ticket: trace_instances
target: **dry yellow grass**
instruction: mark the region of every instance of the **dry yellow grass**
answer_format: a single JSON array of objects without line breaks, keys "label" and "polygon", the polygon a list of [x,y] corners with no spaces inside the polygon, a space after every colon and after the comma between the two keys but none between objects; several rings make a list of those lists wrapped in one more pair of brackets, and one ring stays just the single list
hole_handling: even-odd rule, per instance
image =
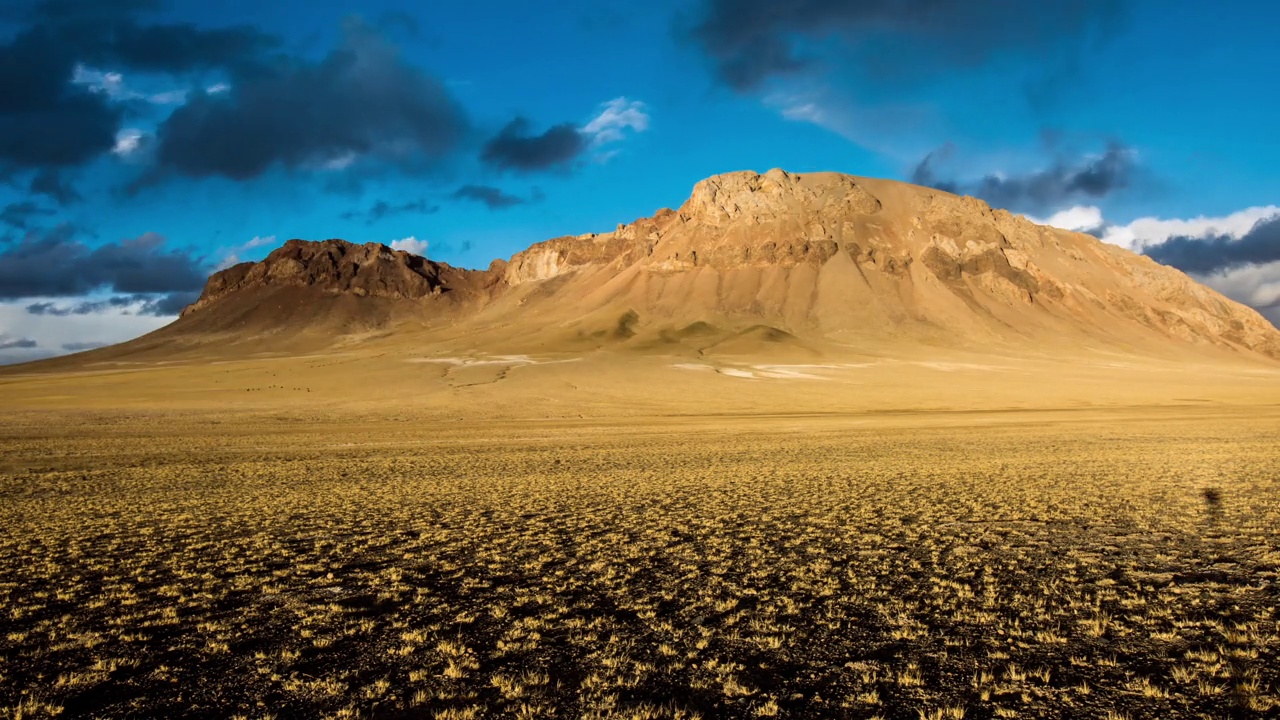
[{"label": "dry yellow grass", "polygon": [[528,420],[470,418],[447,422],[404,403],[353,416],[296,405],[253,410],[42,409],[32,401],[0,422],[0,717],[561,717],[712,718],[1267,717],[1280,703],[1280,624],[1276,590],[1280,564],[1277,414],[1275,407],[1195,406],[1004,412]]}]

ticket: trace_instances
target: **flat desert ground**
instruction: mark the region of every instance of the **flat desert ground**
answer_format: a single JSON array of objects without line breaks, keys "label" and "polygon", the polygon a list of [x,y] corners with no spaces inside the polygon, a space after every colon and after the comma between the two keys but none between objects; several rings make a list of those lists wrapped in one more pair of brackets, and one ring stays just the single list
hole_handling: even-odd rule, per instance
[{"label": "flat desert ground", "polygon": [[638,354],[491,355],[371,345],[308,356],[215,357],[10,369],[0,384],[0,717],[209,718],[1091,718],[1264,718],[1280,710],[1280,371],[1274,364],[1145,360],[1100,352],[1071,358],[920,354],[823,360],[695,359]]}]

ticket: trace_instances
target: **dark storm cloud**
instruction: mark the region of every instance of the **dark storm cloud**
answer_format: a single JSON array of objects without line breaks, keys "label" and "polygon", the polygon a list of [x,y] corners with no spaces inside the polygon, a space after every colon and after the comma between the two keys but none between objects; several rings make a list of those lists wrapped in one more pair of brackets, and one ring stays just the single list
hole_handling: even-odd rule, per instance
[{"label": "dark storm cloud", "polygon": [[22,24],[6,45],[0,45],[0,164],[21,170],[49,170],[81,165],[112,150],[125,110],[107,94],[73,81],[79,64],[174,75],[193,71],[251,65],[276,42],[274,38],[247,27],[203,29],[189,24],[140,23],[136,13],[156,8],[156,3],[130,2],[99,2],[56,0],[27,6],[9,16]]},{"label": "dark storm cloud", "polygon": [[1144,253],[1158,262],[1175,267],[1188,273],[1207,274],[1244,265],[1267,263],[1280,260],[1280,216],[1260,220],[1249,232],[1238,238],[1224,235],[1196,238],[1183,236],[1173,237],[1159,244],[1146,247]]},{"label": "dark storm cloud", "polygon": [[481,202],[491,210],[505,209],[525,202],[524,198],[506,193],[497,187],[477,185],[464,185],[456,190],[453,194],[453,198]]},{"label": "dark storm cloud", "polygon": [[91,342],[77,342],[65,343],[61,345],[62,349],[69,352],[80,352],[104,347],[111,344],[104,342]]},{"label": "dark storm cloud", "polygon": [[771,77],[790,75],[819,67],[841,64],[859,69],[868,81],[890,82],[909,72],[926,76],[984,63],[997,56],[1034,51],[1039,57],[1079,38],[1108,32],[1123,18],[1126,0],[1077,0],[1073,2],[1032,3],[1021,0],[843,0],[702,0],[697,18],[688,33],[713,62],[719,80],[738,92],[753,91]]},{"label": "dark storm cloud", "polygon": [[404,214],[433,214],[440,210],[438,206],[431,203],[425,197],[417,200],[399,204],[395,204],[384,200],[380,200],[366,210],[353,210],[342,213],[341,218],[345,220],[363,219],[370,225],[386,218]]},{"label": "dark storm cloud", "polygon": [[56,211],[41,207],[29,201],[24,201],[7,204],[0,212],[0,222],[19,230],[26,230],[33,219],[40,217],[47,217],[55,215]]},{"label": "dark storm cloud", "polygon": [[203,286],[205,274],[202,262],[186,252],[166,249],[164,238],[154,233],[92,248],[74,239],[73,233],[65,225],[45,233],[32,232],[0,252],[0,300],[29,297],[81,295],[104,288],[127,294],[152,294],[196,291]]},{"label": "dark storm cloud", "polygon": [[140,22],[140,15],[162,9],[163,3],[146,0],[110,0],[105,2],[88,0],[51,0],[37,5],[29,17],[32,26],[46,30],[63,45],[74,49],[77,61],[90,65],[111,65],[138,71],[176,75],[193,71],[233,67],[252,60],[279,46],[278,38],[249,26],[202,28],[190,23]]},{"label": "dark storm cloud", "polygon": [[913,169],[909,181],[915,184],[953,193],[961,192],[959,184],[955,181],[939,177],[935,166],[940,162],[945,162],[954,152],[954,145],[948,144],[927,154]]},{"label": "dark storm cloud", "polygon": [[78,314],[86,314],[92,311],[87,309],[85,313],[76,313],[77,306],[61,306],[52,302],[44,301],[27,305],[25,309],[27,313],[34,315],[45,316],[55,316],[60,317]]},{"label": "dark storm cloud", "polygon": [[18,17],[26,17],[59,22],[75,21],[79,22],[111,20],[143,13],[159,11],[163,4],[158,0],[18,0],[15,10]]},{"label": "dark storm cloud", "polygon": [[237,66],[253,60],[279,44],[276,39],[251,27],[241,26],[226,28],[204,29],[188,24],[140,25],[130,22],[122,22],[112,28],[113,35],[99,57],[90,57],[90,62],[107,64],[116,63],[139,71],[178,74],[194,71]]},{"label": "dark storm cloud", "polygon": [[107,97],[71,82],[77,60],[77,50],[49,28],[35,27],[20,32],[6,45],[0,46],[0,165],[24,169],[60,168],[82,164],[113,148],[122,113],[108,101]]},{"label": "dark storm cloud", "polygon": [[33,195],[42,195],[52,199],[62,206],[77,202],[84,199],[62,172],[46,168],[36,172],[29,183],[29,192]]},{"label": "dark storm cloud", "polygon": [[164,295],[148,298],[142,304],[137,314],[161,316],[177,315],[182,309],[198,300],[201,293],[194,290],[190,291],[169,293]]},{"label": "dark storm cloud", "polygon": [[1254,308],[1276,327],[1280,330],[1280,305],[1270,305],[1256,308]]},{"label": "dark storm cloud", "polygon": [[38,302],[27,305],[24,310],[33,315],[61,317],[99,313],[105,310],[125,308],[143,301],[147,296],[136,297],[132,296],[114,296],[103,300],[95,301],[84,301],[73,304],[62,304],[46,301]]},{"label": "dark storm cloud", "polygon": [[21,349],[32,349],[38,347],[38,342],[34,340],[26,338],[11,338],[7,336],[0,335],[0,350]]},{"label": "dark storm cloud", "polygon": [[567,123],[556,125],[537,135],[532,134],[529,121],[518,116],[510,122],[495,136],[485,143],[480,158],[485,163],[501,169],[519,172],[533,172],[558,168],[565,169],[588,148],[588,140],[574,125]]},{"label": "dark storm cloud", "polygon": [[278,58],[273,63],[234,69],[228,91],[216,94],[196,93],[158,128],[155,154],[161,170],[192,177],[220,176],[238,180],[254,178],[274,167],[344,167],[368,157],[410,168],[431,168],[459,149],[468,129],[467,117],[441,81],[404,62],[383,37],[364,25],[349,23],[342,46],[317,63],[291,58]]},{"label": "dark storm cloud", "polygon": [[1113,143],[1102,155],[1068,160],[1059,159],[1049,168],[1023,175],[1009,176],[989,175],[973,182],[940,177],[935,165],[945,161],[952,151],[949,146],[930,153],[913,169],[911,182],[949,192],[973,195],[981,198],[993,206],[1017,211],[1038,213],[1058,209],[1069,203],[1085,200],[1096,201],[1129,187],[1137,168],[1135,154],[1130,148]]},{"label": "dark storm cloud", "polygon": [[72,304],[62,304],[46,301],[29,304],[24,308],[30,314],[60,317],[93,314],[115,309],[124,310],[124,314],[164,316],[175,315],[198,299],[200,292],[193,291],[152,295],[144,294],[120,295],[94,301],[83,301]]}]

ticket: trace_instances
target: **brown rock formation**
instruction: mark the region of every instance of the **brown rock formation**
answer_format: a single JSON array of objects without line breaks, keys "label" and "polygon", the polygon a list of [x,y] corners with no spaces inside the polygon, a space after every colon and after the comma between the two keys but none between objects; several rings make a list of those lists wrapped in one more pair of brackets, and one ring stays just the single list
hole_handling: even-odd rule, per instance
[{"label": "brown rock formation", "polygon": [[198,301],[182,311],[183,316],[199,311],[234,293],[270,287],[308,287],[324,293],[409,300],[414,300],[465,284],[465,278],[476,273],[458,269],[376,243],[359,245],[336,239],[314,242],[295,239],[289,241],[259,262],[241,263],[211,275]]},{"label": "brown rock formation", "polygon": [[[375,244],[291,241],[261,262],[238,265],[213,275],[199,301],[184,311],[181,323],[218,312],[228,301],[270,288],[304,288],[316,294],[371,299],[440,313],[439,297],[470,301],[450,304],[453,323],[480,322],[542,335],[610,338],[614,342],[641,343],[693,324],[732,332],[762,326],[821,343],[863,348],[882,341],[931,345],[1055,347],[1113,347],[1159,353],[1165,348],[1213,348],[1280,358],[1280,333],[1257,313],[1198,284],[1179,271],[1085,235],[1040,226],[975,199],[896,182],[825,173],[795,174],[775,171],[726,173],[700,182],[679,210],[664,210],[609,232],[559,238],[539,243],[484,271],[461,270]],[[627,333],[613,332],[625,316]]]}]

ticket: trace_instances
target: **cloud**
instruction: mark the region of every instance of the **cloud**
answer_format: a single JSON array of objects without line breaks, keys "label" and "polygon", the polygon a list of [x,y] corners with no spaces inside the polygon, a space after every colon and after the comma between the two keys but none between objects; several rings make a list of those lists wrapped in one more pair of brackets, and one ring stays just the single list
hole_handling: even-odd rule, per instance
[{"label": "cloud", "polygon": [[232,69],[230,89],[219,93],[197,92],[158,127],[156,152],[157,170],[192,177],[218,176],[238,180],[256,178],[276,166],[289,169],[346,166],[365,157],[393,163],[405,168],[434,168],[461,147],[469,125],[465,114],[441,81],[404,62],[397,50],[375,31],[357,22],[347,23],[341,46],[316,63],[289,57]]},{"label": "cloud", "polygon": [[279,39],[249,26],[238,26],[222,28],[203,28],[187,23],[142,25],[126,17],[110,24],[111,39],[86,56],[96,62],[117,64],[141,71],[175,75],[219,68],[234,69],[279,46]]},{"label": "cloud", "polygon": [[412,236],[395,240],[389,246],[395,250],[400,250],[419,256],[426,257],[429,243],[425,240],[419,240],[415,237]]},{"label": "cloud", "polygon": [[36,172],[32,177],[28,189],[30,194],[45,196],[64,206],[83,200],[82,196],[71,184],[61,171],[45,168]]},{"label": "cloud", "polygon": [[975,181],[940,177],[936,165],[950,158],[955,150],[949,145],[929,153],[913,168],[911,182],[945,191],[976,196],[997,207],[1020,211],[1038,213],[1082,199],[1098,200],[1128,188],[1137,170],[1136,151],[1113,142],[1104,153],[1070,160],[1059,158],[1048,168],[1020,175],[990,174]]},{"label": "cloud", "polygon": [[250,249],[277,244],[277,240],[275,235],[270,235],[268,236],[256,236],[251,239],[242,245],[243,248]]},{"label": "cloud", "polygon": [[80,352],[100,348],[112,344],[107,342],[96,342],[90,341],[88,342],[75,342],[63,343],[60,347],[67,352]]},{"label": "cloud", "polygon": [[225,251],[223,259],[219,261],[213,269],[214,273],[226,269],[241,262],[241,254],[249,250],[277,244],[276,235],[256,236],[246,242]]},{"label": "cloud", "polygon": [[54,210],[42,208],[30,201],[23,201],[8,204],[0,212],[0,222],[19,230],[27,230],[32,219],[39,217],[48,217],[58,214]]},{"label": "cloud", "polygon": [[23,22],[0,48],[0,162],[20,170],[47,170],[79,166],[113,150],[125,110],[120,102],[129,98],[121,69],[171,75],[247,66],[278,41],[249,27],[207,29],[180,23],[139,23],[138,12],[155,9],[155,4],[121,1],[94,3],[65,0],[47,0],[20,17]]},{"label": "cloud", "polygon": [[1192,274],[1195,278],[1237,301],[1261,310],[1280,310],[1280,259],[1266,263],[1237,267],[1205,274]]},{"label": "cloud", "polygon": [[645,104],[639,101],[632,101],[625,97],[619,97],[604,103],[599,113],[581,128],[581,133],[591,138],[592,144],[597,146],[622,140],[627,130],[637,133],[644,132],[649,128],[650,118]]},{"label": "cloud", "polygon": [[1065,210],[1059,211],[1044,219],[1028,216],[1027,219],[1037,224],[1078,232],[1093,233],[1101,231],[1106,225],[1101,209],[1095,206],[1075,206]]},{"label": "cloud", "polygon": [[121,342],[154,330],[173,321],[172,315],[163,316],[134,314],[133,310],[125,308],[105,308],[98,313],[62,316],[31,314],[26,309],[27,301],[0,302],[0,332],[6,332],[15,337],[31,339],[38,343],[38,348],[14,350],[11,354],[0,353],[0,363],[26,361],[58,353],[64,344],[92,341],[107,343]]},{"label": "cloud", "polygon": [[[110,72],[80,64],[76,64],[71,82],[85,87],[94,92],[104,94],[116,102],[135,102],[140,101],[157,105],[177,105],[186,102],[191,90],[185,87],[154,92],[143,92],[131,86],[120,72]],[[225,83],[216,83],[206,87],[204,92],[213,93],[226,91],[230,86]]]},{"label": "cloud", "polygon": [[1160,243],[1145,245],[1143,251],[1158,262],[1178,268],[1186,272],[1204,275],[1238,268],[1245,265],[1266,264],[1280,260],[1280,214],[1267,219],[1260,220],[1248,231],[1241,235],[1223,234],[1196,237],[1183,235],[1169,238]]},{"label": "cloud", "polygon": [[496,187],[479,185],[464,185],[456,190],[453,194],[454,199],[470,200],[482,203],[492,210],[504,209],[526,202],[523,198],[509,194]]},{"label": "cloud", "polygon": [[138,151],[143,147],[146,136],[141,130],[135,129],[124,129],[117,134],[115,144],[112,149],[112,153],[118,156],[128,156]]},{"label": "cloud", "polygon": [[99,300],[85,300],[68,304],[63,304],[47,301],[38,302],[27,305],[25,309],[30,314],[35,315],[57,317],[98,314],[111,310],[119,310],[123,315],[175,316],[185,307],[198,300],[199,292],[179,292],[160,295],[147,295],[113,296]]},{"label": "cloud", "polygon": [[1182,219],[1138,218],[1125,225],[1108,223],[1096,206],[1077,206],[1055,213],[1045,220],[1029,218],[1035,222],[1094,234],[1103,241],[1146,254],[1156,261],[1181,269],[1196,280],[1239,302],[1252,307],[1280,327],[1280,205],[1247,208],[1225,216]]},{"label": "cloud", "polygon": [[145,72],[175,75],[233,67],[247,62],[279,47],[279,38],[247,25],[211,28],[188,23],[140,22],[140,16],[161,9],[163,3],[158,0],[113,0],[106,2],[87,0],[47,0],[39,3],[27,19],[31,26],[49,33],[61,45],[74,47],[81,63],[94,68],[119,66]]},{"label": "cloud", "polygon": [[83,295],[104,288],[127,294],[152,294],[196,291],[202,287],[205,277],[202,263],[187,252],[166,249],[164,237],[149,232],[137,238],[91,247],[73,239],[73,231],[64,225],[46,233],[29,232],[24,238],[0,252],[0,299]]},{"label": "cloud", "polygon": [[567,169],[589,146],[588,137],[570,122],[556,125],[537,135],[532,134],[530,122],[521,116],[511,121],[495,136],[485,143],[480,156],[481,161],[499,169],[525,173],[555,169]]},{"label": "cloud", "polygon": [[416,200],[398,204],[394,204],[384,200],[379,200],[368,209],[345,211],[340,217],[345,220],[364,219],[367,224],[371,225],[389,217],[405,214],[433,214],[440,210],[438,206],[431,203],[425,198],[420,198]]},{"label": "cloud", "polygon": [[9,336],[8,334],[0,333],[0,350],[25,349],[33,349],[39,346],[38,342],[29,338],[18,338]]},{"label": "cloud", "polygon": [[59,168],[80,165],[112,148],[122,111],[111,103],[108,95],[71,83],[76,60],[76,51],[49,28],[37,26],[21,31],[6,45],[0,45],[0,162],[22,169]]},{"label": "cloud", "polygon": [[[481,150],[480,161],[501,170],[525,173],[553,170],[567,171],[573,168],[574,162],[588,150],[623,140],[627,134],[644,132],[649,128],[650,118],[645,103],[620,96],[601,104],[595,114],[581,127],[566,122],[553,126],[536,135],[529,120],[523,117],[516,117],[485,143]],[[594,158],[599,162],[604,162],[618,153],[616,149],[599,151]]]},{"label": "cloud", "polygon": [[882,86],[986,64],[1000,57],[1031,53],[1042,59],[1078,51],[1080,39],[1109,33],[1123,17],[1124,0],[1079,0],[1068,3],[1028,3],[1005,0],[973,0],[964,3],[951,0],[813,0],[781,3],[774,0],[702,0],[696,19],[686,33],[711,60],[718,80],[737,92],[754,92],[771,79],[821,72],[834,66],[853,70],[861,81]]},{"label": "cloud", "polygon": [[948,143],[927,153],[913,168],[909,179],[911,183],[948,192],[960,192],[960,185],[957,181],[944,179],[938,176],[936,168],[939,163],[948,161],[955,153],[954,144]]},{"label": "cloud", "polygon": [[116,72],[107,72],[77,63],[74,67],[71,82],[75,84],[84,86],[91,91],[97,93],[104,93],[114,99],[125,99],[129,94],[124,85],[123,74]]},{"label": "cloud", "polygon": [[1254,228],[1260,221],[1280,216],[1280,206],[1270,205],[1247,208],[1225,216],[1215,217],[1200,216],[1188,219],[1164,219],[1153,217],[1138,218],[1125,225],[1108,225],[1102,236],[1103,241],[1131,249],[1138,249],[1163,242],[1174,237],[1204,238],[1214,236],[1227,236],[1238,239]]},{"label": "cloud", "polygon": [[[1280,206],[1271,205],[1247,208],[1221,217],[1200,216],[1188,219],[1139,218],[1123,225],[1106,222],[1099,208],[1092,206],[1077,206],[1058,212],[1043,220],[1028,216],[1033,222],[1093,234],[1105,242],[1145,254],[1159,262],[1198,276],[1209,276],[1238,270],[1246,266],[1260,266],[1280,261]],[[1254,277],[1244,272],[1235,276],[1245,278]]]}]

